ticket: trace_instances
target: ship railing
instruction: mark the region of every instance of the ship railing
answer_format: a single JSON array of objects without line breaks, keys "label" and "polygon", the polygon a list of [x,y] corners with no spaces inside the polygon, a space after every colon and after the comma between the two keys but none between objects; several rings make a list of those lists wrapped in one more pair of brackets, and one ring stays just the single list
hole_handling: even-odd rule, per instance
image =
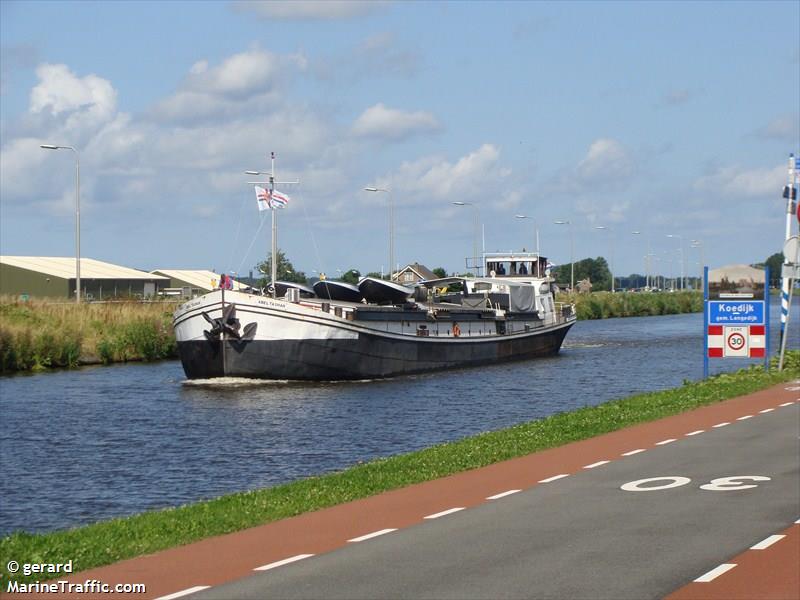
[{"label": "ship railing", "polygon": [[571,303],[561,302],[555,302],[556,316],[556,322],[560,323],[573,319],[576,313],[575,309],[575,305]]}]

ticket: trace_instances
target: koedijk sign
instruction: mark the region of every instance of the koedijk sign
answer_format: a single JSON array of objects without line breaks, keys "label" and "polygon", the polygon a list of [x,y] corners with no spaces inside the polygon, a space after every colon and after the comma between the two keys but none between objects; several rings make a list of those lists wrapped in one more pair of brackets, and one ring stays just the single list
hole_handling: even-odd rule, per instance
[{"label": "koedijk sign", "polygon": [[765,323],[764,316],[765,311],[764,308],[765,302],[761,301],[708,301],[709,307],[708,324],[733,325],[760,325]]}]

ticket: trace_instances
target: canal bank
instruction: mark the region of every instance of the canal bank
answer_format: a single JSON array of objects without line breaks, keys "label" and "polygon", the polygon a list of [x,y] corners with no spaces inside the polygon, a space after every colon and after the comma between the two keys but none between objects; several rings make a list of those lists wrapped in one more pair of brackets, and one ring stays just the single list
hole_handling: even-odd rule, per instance
[{"label": "canal bank", "polygon": [[[177,348],[172,327],[172,314],[179,304],[170,301],[148,302],[97,302],[80,304],[31,299],[24,301],[7,296],[0,298],[0,375],[18,372],[41,372],[49,369],[177,358]],[[557,299],[562,302],[575,303],[578,320],[681,314],[702,311],[702,294],[697,292],[653,293],[614,293],[597,292],[590,294],[563,294]]]},{"label": "canal bank", "polygon": [[[557,415],[540,420],[403,455],[381,459],[334,474],[310,478],[269,489],[238,494],[190,506],[148,513],[71,530],[41,535],[15,534],[0,540],[0,553],[19,562],[63,562],[74,560],[79,571],[164,549],[345,503],[422,482],[433,480],[569,444],[695,409],[791,380],[800,376],[800,355],[793,352],[783,373],[766,373],[757,368],[732,374],[722,374],[707,381],[688,383],[676,389],[650,393]],[[10,576],[17,581],[33,581],[35,577],[23,578],[5,571],[4,579]]]}]

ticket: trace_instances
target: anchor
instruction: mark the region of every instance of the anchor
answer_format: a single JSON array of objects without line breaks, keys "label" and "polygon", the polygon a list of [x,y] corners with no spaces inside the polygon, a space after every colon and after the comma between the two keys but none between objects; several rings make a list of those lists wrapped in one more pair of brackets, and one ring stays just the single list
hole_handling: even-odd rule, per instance
[{"label": "anchor", "polygon": [[231,303],[223,308],[222,314],[221,318],[213,319],[205,312],[201,313],[207,322],[212,325],[211,330],[204,330],[204,334],[207,339],[212,342],[218,341],[225,335],[241,341],[249,341],[253,339],[255,335],[257,327],[257,323],[253,322],[246,325],[240,335],[241,322],[236,317],[236,311],[235,304]]}]

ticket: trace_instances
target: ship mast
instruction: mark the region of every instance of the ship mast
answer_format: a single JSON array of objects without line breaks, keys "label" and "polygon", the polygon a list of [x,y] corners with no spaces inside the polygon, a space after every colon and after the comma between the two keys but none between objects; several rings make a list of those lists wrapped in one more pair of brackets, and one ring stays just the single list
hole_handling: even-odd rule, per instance
[{"label": "ship mast", "polygon": [[[270,199],[270,206],[272,223],[271,248],[271,277],[272,297],[275,298],[277,293],[275,283],[277,279],[277,235],[278,231],[277,224],[277,208],[273,206]],[[276,184],[286,185],[299,183],[299,181],[287,181],[275,182],[275,152],[273,151],[270,156],[271,160],[271,169],[269,173],[269,182],[248,182],[248,184],[268,184],[271,199]],[[256,175],[264,175],[268,174],[258,171],[246,171],[245,174]]]}]

